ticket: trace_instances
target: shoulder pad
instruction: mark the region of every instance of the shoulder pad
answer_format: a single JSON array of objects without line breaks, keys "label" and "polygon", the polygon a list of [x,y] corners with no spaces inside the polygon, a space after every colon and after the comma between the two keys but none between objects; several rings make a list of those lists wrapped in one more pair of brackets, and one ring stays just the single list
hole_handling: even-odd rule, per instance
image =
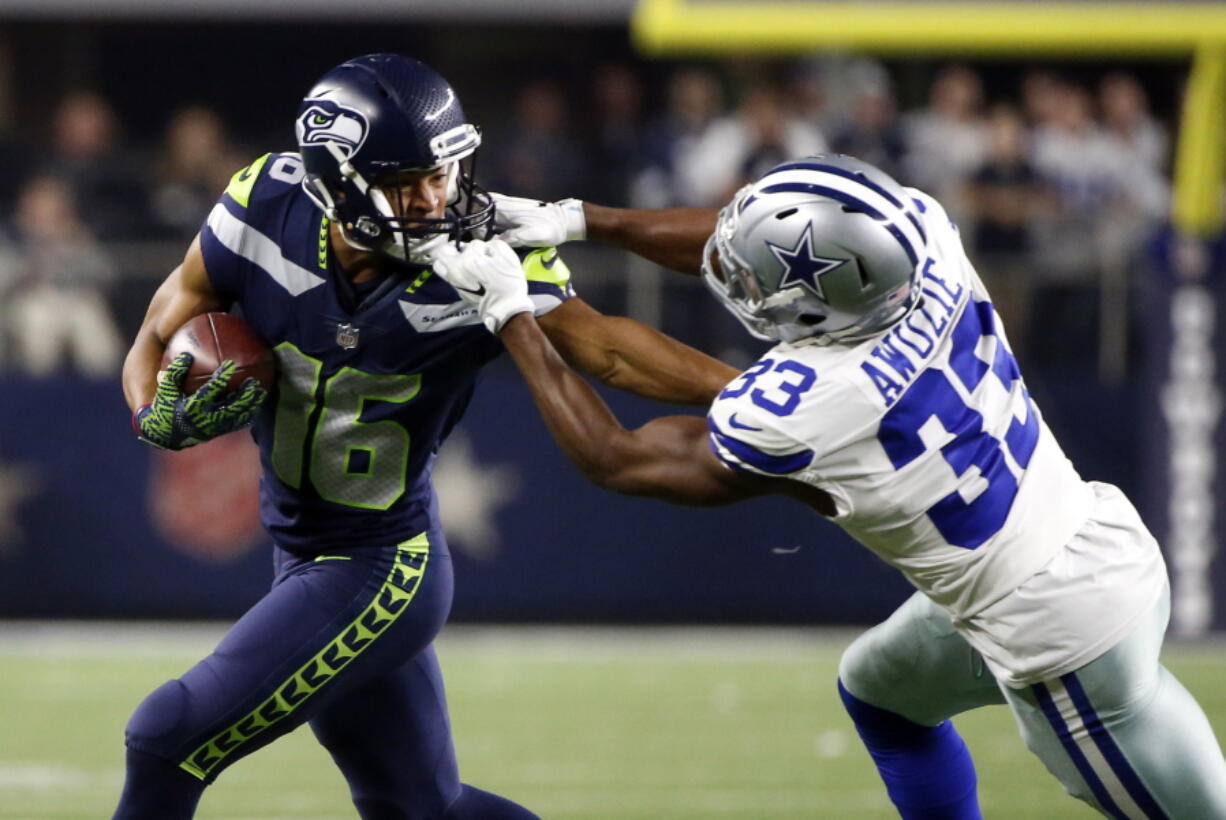
[{"label": "shoulder pad", "polygon": [[565,262],[561,258],[557,247],[548,248],[520,249],[521,262],[526,278],[529,282],[537,282],[555,286],[561,289],[565,290],[570,280],[570,272]]},{"label": "shoulder pad", "polygon": [[271,154],[265,154],[254,161],[249,165],[238,171],[232,176],[224,193],[241,206],[247,207],[252,190],[259,175]]},{"label": "shoulder pad", "polygon": [[252,200],[274,197],[297,190],[305,175],[301,159],[297,153],[267,153],[234,174],[224,192],[224,196],[243,208],[247,208]]}]

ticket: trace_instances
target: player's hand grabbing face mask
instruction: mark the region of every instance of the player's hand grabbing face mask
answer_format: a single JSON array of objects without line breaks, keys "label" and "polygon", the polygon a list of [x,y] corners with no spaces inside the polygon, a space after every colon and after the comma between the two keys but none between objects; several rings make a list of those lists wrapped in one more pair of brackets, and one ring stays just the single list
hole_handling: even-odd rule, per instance
[{"label": "player's hand grabbing face mask", "polygon": [[497,334],[510,319],[519,313],[534,311],[534,305],[527,292],[527,283],[519,257],[508,244],[500,239],[476,240],[468,243],[461,249],[451,242],[435,252],[432,265],[434,272],[454,287],[465,301],[476,307],[484,324],[493,333]]},{"label": "player's hand grabbing face mask", "polygon": [[550,247],[586,238],[586,223],[581,200],[573,199],[550,202],[491,193],[495,206],[495,227],[500,233],[500,238],[513,247]]}]

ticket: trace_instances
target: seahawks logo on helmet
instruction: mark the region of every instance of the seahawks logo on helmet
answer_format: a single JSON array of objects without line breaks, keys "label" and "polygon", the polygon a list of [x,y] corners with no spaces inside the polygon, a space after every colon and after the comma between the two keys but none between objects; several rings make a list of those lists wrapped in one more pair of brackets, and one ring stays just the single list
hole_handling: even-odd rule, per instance
[{"label": "seahawks logo on helmet", "polygon": [[297,120],[296,129],[299,146],[320,145],[331,142],[339,145],[347,157],[351,157],[360,149],[368,134],[369,126],[367,119],[361,112],[328,100],[309,100],[310,104]]}]

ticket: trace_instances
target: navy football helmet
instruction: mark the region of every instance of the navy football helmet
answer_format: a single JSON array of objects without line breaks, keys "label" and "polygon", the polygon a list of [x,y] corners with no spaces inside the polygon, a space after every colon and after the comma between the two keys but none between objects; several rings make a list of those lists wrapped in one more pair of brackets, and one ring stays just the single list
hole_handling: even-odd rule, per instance
[{"label": "navy football helmet", "polygon": [[[453,88],[437,73],[421,62],[393,54],[372,54],[347,61],[324,74],[302,101],[296,119],[296,137],[306,172],[302,187],[315,203],[338,224],[346,241],[352,246],[418,264],[428,263],[428,253],[443,242],[471,237],[483,238],[493,230],[494,202],[473,180],[474,153],[482,140],[478,129],[467,121]],[[442,218],[406,217],[401,207],[393,207],[394,187],[387,183],[403,171],[425,171],[447,168],[447,208]]]}]

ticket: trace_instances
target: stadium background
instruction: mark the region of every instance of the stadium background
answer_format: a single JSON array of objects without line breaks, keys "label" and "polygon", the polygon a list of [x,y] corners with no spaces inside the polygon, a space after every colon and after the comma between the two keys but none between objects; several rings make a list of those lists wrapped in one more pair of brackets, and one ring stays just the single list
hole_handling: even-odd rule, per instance
[{"label": "stadium background", "polygon": [[[0,614],[19,617],[229,617],[260,593],[267,575],[266,540],[254,525],[250,450],[241,436],[177,457],[132,445],[118,384],[117,366],[155,284],[174,264],[231,172],[265,151],[291,148],[291,112],[313,77],[348,55],[388,49],[420,56],[450,78],[485,137],[477,172],[490,188],[543,197],[574,195],[612,204],[714,204],[743,179],[785,155],[829,147],[863,155],[948,202],[994,291],[1033,394],[1082,474],[1122,485],[1161,534],[1167,534],[1172,463],[1203,488],[1182,498],[1212,500],[1216,408],[1215,300],[1192,299],[1172,326],[1173,244],[1166,226],[1174,141],[1189,64],[1184,56],[1082,59],[833,53],[642,56],[628,34],[629,3],[469,3],[416,15],[400,4],[361,2],[343,15],[318,3],[243,15],[239,4],[218,4],[213,23],[194,19],[191,4],[113,4],[108,18],[88,4],[11,2],[0,36],[0,293]],[[908,591],[904,583],[828,525],[784,504],[764,501],[712,513],[615,498],[583,485],[548,439],[509,365],[495,365],[441,465],[442,503],[460,559],[456,620],[867,623],[887,613]],[[758,349],[692,279],[667,275],[606,249],[567,248],[579,293],[606,312],[628,313],[738,364],[750,361]],[[1192,634],[1224,622],[1212,609],[1213,503],[1190,514],[1189,558],[1176,565],[1176,593],[1189,592],[1180,628]],[[1175,333],[1181,332],[1186,390],[1163,407]],[[1176,407],[1204,407],[1180,423],[1196,432],[1174,459],[1166,422]],[[630,419],[646,418],[655,408],[618,397],[616,407]],[[1207,292],[1221,288],[1220,260],[1212,258]]]},{"label": "stadium background", "polygon": [[[208,649],[220,626],[261,594],[270,575],[267,541],[255,521],[253,451],[243,434],[170,457],[132,441],[117,368],[153,288],[177,260],[230,173],[266,151],[289,149],[296,101],[320,72],[350,55],[388,49],[421,57],[450,79],[485,136],[477,173],[490,188],[546,197],[574,195],[612,204],[709,204],[778,156],[828,146],[863,155],[948,201],[996,296],[1031,391],[1082,474],[1122,485],[1161,537],[1174,575],[1177,633],[1198,636],[1226,626],[1217,516],[1224,252],[1215,220],[1191,236],[1169,227],[1169,195],[1185,92],[1220,94],[1222,54],[1189,86],[1190,48],[1123,51],[1088,36],[1084,54],[925,49],[918,39],[846,49],[690,44],[675,54],[659,35],[631,31],[632,0],[454,0],[446,5],[384,0],[216,0],[206,6],[183,0],[3,0],[0,4],[0,619],[0,818],[98,818],[111,808],[120,777],[122,723],[141,695]],[[838,652],[858,627],[879,620],[909,593],[905,583],[830,526],[783,503],[757,502],[722,511],[690,511],[603,494],[583,484],[551,443],[507,361],[491,366],[467,419],[447,446],[437,474],[459,578],[453,622],[441,641],[462,763],[471,780],[519,796],[547,817],[886,817],[892,814],[830,689]],[[579,293],[605,312],[630,314],[738,364],[758,350],[697,284],[597,247],[566,248]],[[343,787],[301,731],[229,774],[202,817],[347,817]],[[985,710],[959,722],[980,762],[986,808],[994,818],[1083,817],[1024,751],[1006,711]],[[1220,644],[1175,644],[1172,664],[1220,727],[1226,711]],[[644,420],[659,408],[610,395],[623,419]],[[674,631],[662,624],[767,625],[769,629]],[[526,625],[585,625],[555,633]]]}]

